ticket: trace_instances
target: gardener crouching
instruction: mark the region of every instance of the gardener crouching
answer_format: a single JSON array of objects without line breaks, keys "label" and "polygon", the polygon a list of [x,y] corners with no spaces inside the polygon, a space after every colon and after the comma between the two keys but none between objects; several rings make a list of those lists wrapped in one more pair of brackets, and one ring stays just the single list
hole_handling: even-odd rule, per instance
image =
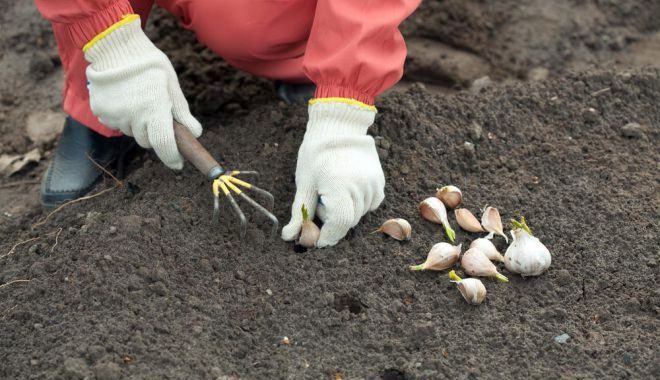
[{"label": "gardener crouching", "polygon": [[[157,4],[179,18],[185,27],[194,31],[199,40],[237,69],[278,81],[277,91],[285,100],[306,97],[309,117],[305,135],[299,150],[296,174],[296,191],[290,223],[282,229],[283,240],[295,240],[302,224],[301,205],[306,204],[312,217],[319,210],[324,222],[317,246],[335,245],[369,211],[376,209],[383,202],[385,180],[373,139],[366,134],[376,115],[373,98],[400,80],[407,48],[397,26],[418,6],[420,0],[295,0],[269,2],[249,0],[156,0]],[[202,133],[202,126],[191,114],[175,72],[167,56],[152,43],[142,30],[154,0],[35,0],[39,10],[52,24],[65,74],[63,108],[69,115],[56,151],[42,184],[42,204],[47,207],[83,196],[92,189],[103,173],[87,158],[106,164],[117,160],[119,135],[131,135],[140,146],[153,149],[164,164],[173,169],[182,169],[183,161],[174,140],[173,119],[184,125],[198,138]]]}]

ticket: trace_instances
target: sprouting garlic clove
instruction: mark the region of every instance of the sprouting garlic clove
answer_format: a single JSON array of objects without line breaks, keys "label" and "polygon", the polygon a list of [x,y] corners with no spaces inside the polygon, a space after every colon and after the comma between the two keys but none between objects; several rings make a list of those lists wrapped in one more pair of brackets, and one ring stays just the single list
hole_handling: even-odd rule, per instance
[{"label": "sprouting garlic clove", "polygon": [[419,209],[421,214],[423,218],[437,224],[442,224],[447,218],[446,208],[442,202],[438,199],[434,197],[429,197],[420,203]]},{"label": "sprouting garlic clove", "polygon": [[302,223],[301,232],[298,243],[306,248],[310,248],[314,247],[319,239],[320,235],[320,230],[318,226],[312,221],[306,221]]},{"label": "sprouting garlic clove", "polygon": [[451,185],[445,186],[437,190],[436,197],[442,201],[444,205],[451,209],[454,209],[459,206],[462,202],[462,192],[458,187]]},{"label": "sprouting garlic clove", "polygon": [[487,292],[485,287],[481,280],[474,278],[468,278],[461,281],[457,284],[459,290],[465,300],[469,303],[473,305],[478,305],[482,303],[486,297]]},{"label": "sprouting garlic clove", "polygon": [[390,219],[383,223],[376,232],[382,232],[395,239],[401,241],[410,240],[411,236],[412,228],[408,221],[399,217],[394,219]]},{"label": "sprouting garlic clove", "polygon": [[500,214],[498,209],[493,207],[487,206],[483,211],[481,223],[484,229],[490,233],[486,238],[488,239],[492,239],[493,235],[496,234],[503,236],[508,244],[508,237],[504,233],[501,219]]},{"label": "sprouting garlic clove", "polygon": [[484,230],[477,218],[467,209],[462,208],[460,209],[455,209],[455,214],[457,222],[461,228],[467,231],[472,232],[484,232]]},{"label": "sprouting garlic clove", "polygon": [[301,227],[301,232],[297,243],[307,248],[311,248],[315,246],[320,236],[320,230],[318,226],[310,219],[308,210],[304,204],[301,206],[301,210],[303,221]]},{"label": "sprouting garlic clove", "polygon": [[508,282],[508,278],[498,272],[495,266],[483,252],[475,248],[471,248],[466,251],[461,259],[461,266],[467,274],[480,277],[494,277],[503,282]]},{"label": "sprouting garlic clove", "polygon": [[453,267],[460,257],[461,249],[461,244],[454,246],[444,242],[435,244],[430,250],[424,263],[418,265],[410,266],[410,269],[414,271],[423,270],[430,270],[439,271]]},{"label": "sprouting garlic clove", "polygon": [[479,238],[470,243],[470,248],[475,248],[479,250],[487,256],[491,261],[495,261],[504,262],[505,260],[503,256],[499,252],[495,246],[492,241],[485,238]]},{"label": "sprouting garlic clove", "polygon": [[483,283],[478,279],[474,278],[470,278],[462,279],[452,270],[449,274],[450,279],[457,284],[459,291],[465,300],[469,303],[473,305],[478,305],[482,303],[486,297],[487,291]]},{"label": "sprouting garlic clove", "polygon": [[448,222],[446,209],[443,203],[437,197],[429,197],[420,203],[419,209],[423,218],[437,224],[442,224],[448,237],[452,243],[455,239],[455,233]]},{"label": "sprouting garlic clove", "polygon": [[551,254],[545,245],[537,238],[533,236],[523,217],[520,222],[512,220],[513,228],[511,232],[513,240],[505,253],[505,267],[511,272],[520,274],[523,276],[537,276],[547,270],[551,264]]}]

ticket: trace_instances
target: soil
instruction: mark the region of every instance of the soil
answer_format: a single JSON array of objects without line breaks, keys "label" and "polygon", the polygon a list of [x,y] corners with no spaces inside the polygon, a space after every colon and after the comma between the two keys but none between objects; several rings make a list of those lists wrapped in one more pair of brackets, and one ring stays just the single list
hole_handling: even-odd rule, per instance
[{"label": "soil", "polygon": [[[37,146],[46,158],[42,162],[0,182],[0,352],[4,358],[0,378],[13,379],[216,379],[307,378],[380,379],[487,378],[660,378],[658,256],[660,81],[658,1],[427,1],[402,27],[414,46],[407,64],[406,81],[378,101],[379,115],[370,133],[375,137],[388,183],[384,205],[369,215],[336,247],[300,252],[293,245],[267,235],[268,223],[253,213],[247,239],[239,241],[230,217],[218,226],[210,222],[211,201],[207,181],[189,166],[179,173],[166,169],[151,152],[140,152],[132,161],[122,187],[68,206],[47,218],[38,205],[38,183],[55,142],[31,142],[23,125],[34,112],[57,111],[61,72],[48,24],[40,19],[31,3],[0,1],[0,44],[0,154],[22,154]],[[273,94],[270,82],[235,71],[200,45],[170,17],[157,10],[147,32],[172,59],[193,110],[207,128],[200,141],[225,164],[262,172],[256,182],[276,196],[275,215],[286,222],[294,192],[294,164],[306,121],[306,107],[285,104]],[[467,305],[445,273],[411,273],[408,265],[422,262],[432,244],[444,239],[442,229],[419,218],[416,204],[446,183],[462,188],[466,206],[478,215],[485,203],[499,207],[504,221],[523,214],[554,257],[549,271],[537,278],[522,278],[501,269],[512,280],[508,285],[484,279],[489,295],[480,307]],[[413,226],[413,240],[404,244],[371,232],[390,217],[406,217]],[[479,235],[458,231],[458,241],[467,244]],[[493,240],[502,252],[507,248],[503,238]],[[108,178],[97,191],[113,187]],[[570,337],[564,344],[556,341],[563,333]]]}]

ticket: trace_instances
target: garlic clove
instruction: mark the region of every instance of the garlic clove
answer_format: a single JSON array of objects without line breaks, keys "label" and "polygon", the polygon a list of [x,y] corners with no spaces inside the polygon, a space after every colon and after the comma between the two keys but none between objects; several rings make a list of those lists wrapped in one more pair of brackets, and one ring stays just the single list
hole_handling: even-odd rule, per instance
[{"label": "garlic clove", "polygon": [[472,232],[484,232],[484,230],[477,218],[467,209],[463,208],[459,209],[454,209],[457,222],[461,228],[467,231]]},{"label": "garlic clove", "polygon": [[320,230],[318,226],[311,220],[310,220],[308,211],[304,203],[301,207],[301,211],[303,219],[303,222],[301,228],[301,232],[297,243],[307,248],[311,248],[315,246],[320,236]]},{"label": "garlic clove", "polygon": [[442,201],[449,209],[454,209],[462,203],[462,192],[458,187],[451,185],[445,186],[437,190],[436,197]]},{"label": "garlic clove", "polygon": [[461,259],[461,265],[467,274],[480,277],[494,277],[503,282],[508,282],[508,278],[498,272],[495,266],[483,252],[475,248],[471,248],[466,251]]},{"label": "garlic clove", "polygon": [[318,226],[312,221],[307,220],[303,222],[301,229],[301,233],[298,242],[301,245],[307,248],[311,248],[315,246],[320,236],[320,230]]},{"label": "garlic clove", "polygon": [[443,203],[438,199],[434,197],[429,197],[420,203],[419,208],[423,218],[437,224],[442,224],[447,217],[446,209]]},{"label": "garlic clove", "polygon": [[423,218],[434,223],[443,225],[443,226],[448,237],[452,243],[455,239],[455,231],[451,227],[448,221],[446,209],[443,203],[437,197],[429,197],[420,203],[419,208]]},{"label": "garlic clove", "polygon": [[479,238],[470,243],[470,248],[475,248],[479,250],[487,256],[490,260],[494,261],[505,262],[504,258],[499,252],[495,246],[492,241],[485,238]]},{"label": "garlic clove", "polygon": [[460,257],[461,249],[461,244],[454,246],[444,242],[433,245],[428,254],[426,261],[422,264],[410,266],[410,269],[414,271],[425,270],[430,270],[439,271],[453,267]]},{"label": "garlic clove", "polygon": [[411,236],[412,228],[408,221],[399,217],[394,219],[390,219],[383,223],[379,229],[374,232],[382,232],[395,239],[401,241],[410,240]]},{"label": "garlic clove", "polygon": [[503,236],[508,244],[508,237],[504,233],[501,219],[500,214],[498,209],[493,207],[487,206],[483,211],[481,223],[484,229],[490,233],[486,238],[488,239],[492,239],[493,235],[496,234]]},{"label": "garlic clove", "polygon": [[459,282],[457,286],[464,299],[469,303],[473,305],[478,305],[482,303],[486,297],[487,292],[485,287],[481,280],[474,278],[467,278]]},{"label": "garlic clove", "polygon": [[459,291],[465,300],[469,303],[473,305],[477,305],[481,304],[486,297],[487,293],[486,289],[481,280],[474,278],[470,278],[462,279],[452,270],[449,274],[450,279],[457,284]]},{"label": "garlic clove", "polygon": [[512,220],[513,228],[511,232],[513,240],[505,253],[505,267],[511,272],[520,274],[523,276],[537,276],[546,271],[551,264],[551,255],[549,251],[541,241],[532,234],[523,217],[520,222]]}]

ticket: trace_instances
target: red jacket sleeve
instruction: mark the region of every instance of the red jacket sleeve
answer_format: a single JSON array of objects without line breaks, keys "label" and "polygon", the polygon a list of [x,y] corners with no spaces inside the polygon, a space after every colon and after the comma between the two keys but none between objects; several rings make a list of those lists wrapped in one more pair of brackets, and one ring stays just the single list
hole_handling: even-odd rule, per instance
[{"label": "red jacket sleeve", "polygon": [[52,22],[57,41],[61,49],[76,48],[80,49],[94,37],[118,21],[125,15],[133,13],[129,0],[35,0],[36,5],[43,17]]},{"label": "red jacket sleeve", "polygon": [[317,85],[316,98],[339,97],[355,99],[373,106],[375,97],[399,81],[402,75],[406,51],[404,39],[398,29],[399,24],[417,8],[421,0],[318,0],[315,16],[303,63],[305,74]]}]

